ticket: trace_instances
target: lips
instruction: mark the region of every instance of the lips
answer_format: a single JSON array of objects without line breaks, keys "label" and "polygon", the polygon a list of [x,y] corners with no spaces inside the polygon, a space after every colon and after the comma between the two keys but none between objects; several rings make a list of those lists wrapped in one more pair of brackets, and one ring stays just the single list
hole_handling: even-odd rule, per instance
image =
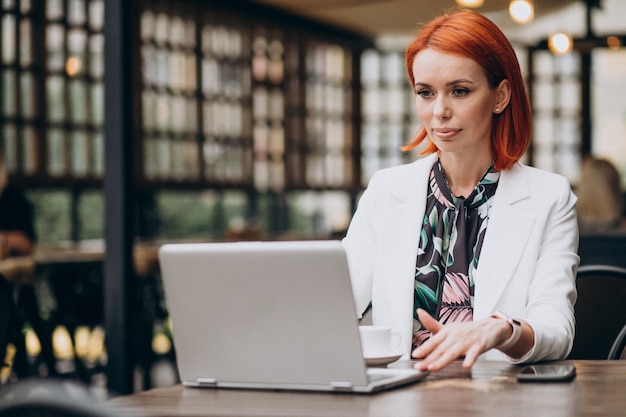
[{"label": "lips", "polygon": [[437,129],[433,129],[433,134],[439,138],[443,139],[447,139],[451,138],[456,135],[461,131],[461,129],[443,128],[435,128]]}]

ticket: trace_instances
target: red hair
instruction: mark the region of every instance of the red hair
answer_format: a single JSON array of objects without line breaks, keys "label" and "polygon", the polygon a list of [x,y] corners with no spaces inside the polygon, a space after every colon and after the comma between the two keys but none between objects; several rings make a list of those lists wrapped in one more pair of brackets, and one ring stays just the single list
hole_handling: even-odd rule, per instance
[{"label": "red hair", "polygon": [[[508,169],[521,159],[530,144],[532,124],[530,106],[518,60],[513,47],[499,28],[489,19],[478,13],[470,11],[457,11],[440,16],[425,25],[406,51],[406,65],[412,88],[414,86],[413,63],[415,56],[424,49],[429,48],[443,53],[457,55],[472,59],[482,67],[491,88],[496,88],[502,80],[508,80],[511,88],[511,97],[508,105],[499,115],[495,113],[491,135],[492,150],[495,158],[495,170],[503,170]],[[417,147],[424,139],[428,140],[427,147],[419,154],[424,155],[436,152],[438,148],[428,139],[426,131],[422,126],[411,143],[403,147],[405,151]]]}]

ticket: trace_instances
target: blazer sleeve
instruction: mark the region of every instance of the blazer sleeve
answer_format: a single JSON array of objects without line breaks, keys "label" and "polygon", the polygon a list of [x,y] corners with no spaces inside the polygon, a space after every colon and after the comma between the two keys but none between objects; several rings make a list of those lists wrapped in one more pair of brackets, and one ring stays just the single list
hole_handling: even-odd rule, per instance
[{"label": "blazer sleeve", "polygon": [[383,198],[379,194],[378,180],[379,176],[375,174],[370,181],[369,185],[360,198],[357,209],[351,221],[346,235],[342,242],[343,247],[346,250],[358,318],[361,318],[371,302],[375,267],[376,252],[376,221],[382,211],[380,207]]},{"label": "blazer sleeve", "polygon": [[577,296],[575,281],[579,258],[577,254],[578,240],[578,228],[575,208],[576,198],[572,192],[568,182],[564,178],[560,190],[556,193],[558,197],[548,212],[545,224],[545,230],[539,250],[534,274],[530,282],[525,318],[535,331],[535,345],[524,360],[529,361],[566,358],[572,348],[575,324],[574,307]]}]

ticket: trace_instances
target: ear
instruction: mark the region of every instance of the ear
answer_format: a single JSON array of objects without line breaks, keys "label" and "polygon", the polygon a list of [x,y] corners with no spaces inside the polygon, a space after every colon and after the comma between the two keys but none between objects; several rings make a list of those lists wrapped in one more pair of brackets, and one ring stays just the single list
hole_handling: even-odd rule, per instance
[{"label": "ear", "polygon": [[494,104],[494,113],[500,114],[506,108],[509,103],[511,96],[511,89],[509,81],[505,79],[500,82],[500,83],[496,88],[496,100]]}]

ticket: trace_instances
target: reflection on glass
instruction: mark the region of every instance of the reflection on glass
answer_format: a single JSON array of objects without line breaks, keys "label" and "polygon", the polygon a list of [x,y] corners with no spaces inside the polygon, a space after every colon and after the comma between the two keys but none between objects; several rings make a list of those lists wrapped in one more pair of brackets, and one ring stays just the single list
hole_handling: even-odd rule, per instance
[{"label": "reflection on glass", "polygon": [[154,29],[153,36],[155,41],[159,44],[163,44],[167,41],[167,37],[169,32],[168,28],[169,24],[169,17],[164,13],[159,13],[156,18],[154,25]]},{"label": "reflection on glass", "polygon": [[92,35],[89,39],[89,60],[90,58],[89,67],[89,71],[91,76],[95,78],[99,78],[103,77],[104,73],[104,36],[101,34]]},{"label": "reflection on glass", "polygon": [[70,29],[67,33],[67,46],[69,54],[73,56],[76,56],[82,59],[85,55],[85,53],[87,42],[87,35],[85,31],[81,29]]},{"label": "reflection on glass", "polygon": [[155,95],[151,90],[147,90],[142,93],[142,119],[144,127],[149,130],[153,129],[155,126]]},{"label": "reflection on glass", "polygon": [[185,126],[185,131],[188,133],[196,133],[198,124],[197,119],[197,102],[195,98],[191,97],[192,98],[184,98],[185,103],[186,105],[186,109],[184,118],[186,119]]},{"label": "reflection on glass", "polygon": [[284,48],[282,42],[276,40],[272,40],[268,48],[268,52],[270,59],[267,65],[267,74],[269,81],[275,84],[282,83],[284,76],[284,67],[283,56]]},{"label": "reflection on glass", "polygon": [[209,179],[214,179],[216,176],[216,164],[220,157],[220,146],[211,138],[206,138],[203,147],[203,158],[205,169],[204,175]]},{"label": "reflection on glass", "polygon": [[185,131],[186,113],[186,101],[184,97],[178,96],[173,96],[171,99],[171,118],[172,122],[171,127],[173,131],[177,133],[181,133]]},{"label": "reflection on glass", "polygon": [[86,83],[82,80],[69,80],[68,90],[69,96],[69,112],[70,120],[75,123],[84,123],[87,118],[87,111],[88,107],[87,102],[87,98]]},{"label": "reflection on glass", "polygon": [[166,130],[170,128],[170,97],[164,93],[162,94],[157,94],[156,104],[155,109],[155,126],[159,129]]},{"label": "reflection on glass", "polygon": [[79,177],[86,176],[88,173],[88,163],[90,159],[88,149],[88,140],[85,131],[73,131],[71,134],[70,146],[71,152],[71,171],[74,176]]},{"label": "reflection on glass", "polygon": [[154,14],[150,11],[145,11],[141,14],[140,23],[140,33],[141,39],[145,42],[150,41],[154,33]]},{"label": "reflection on glass", "polygon": [[63,26],[59,25],[49,25],[46,29],[46,41],[47,63],[47,68],[52,71],[63,69],[65,63],[64,42],[65,31]]},{"label": "reflection on glass", "polygon": [[555,71],[554,66],[554,58],[553,54],[548,51],[537,51],[533,57],[534,61],[534,65],[533,69],[535,74],[538,76],[544,76],[551,77]]},{"label": "reflection on glass", "polygon": [[23,18],[20,22],[20,64],[23,66],[27,66],[31,65],[33,60],[32,56],[31,39],[31,21],[27,18]]},{"label": "reflection on glass", "polygon": [[103,83],[95,83],[91,85],[91,101],[90,105],[91,115],[91,122],[96,125],[101,126],[104,122],[104,87]]},{"label": "reflection on glass", "polygon": [[146,179],[151,180],[156,178],[156,148],[154,144],[154,139],[146,134],[143,134],[143,173]]},{"label": "reflection on glass", "polygon": [[31,0],[21,0],[20,3],[20,9],[21,13],[25,14],[31,11]]},{"label": "reflection on glass", "polygon": [[47,167],[47,174],[54,176],[61,176],[65,174],[65,153],[64,155],[65,144],[63,131],[56,129],[48,129],[47,136],[47,150],[48,154]]},{"label": "reflection on glass", "polygon": [[257,36],[253,42],[252,75],[255,81],[263,81],[267,74],[267,65],[268,67],[266,52],[267,46],[267,42],[265,38],[261,36]]},{"label": "reflection on glass", "polygon": [[4,115],[9,116],[14,116],[16,113],[16,86],[15,71],[7,69],[3,71],[2,78],[2,90],[3,98],[2,96],[3,107],[2,107]]},{"label": "reflection on glass", "polygon": [[16,58],[16,50],[15,31],[16,19],[14,15],[10,14],[5,14],[2,18],[2,62],[5,64],[10,64],[14,62]]},{"label": "reflection on glass", "polygon": [[64,89],[65,81],[63,77],[59,76],[49,76],[46,81],[46,100],[47,116],[50,121],[61,121],[65,118],[66,110],[65,112]]},{"label": "reflection on glass", "polygon": [[183,19],[178,16],[174,16],[171,21],[169,37],[169,42],[173,47],[177,47],[183,45],[184,45],[184,37],[185,35]]},{"label": "reflection on glass", "polygon": [[86,9],[85,0],[68,0],[68,5],[67,18],[69,25],[81,25],[85,23],[86,19]]},{"label": "reflection on glass", "polygon": [[195,92],[196,88],[196,56],[190,52],[185,54],[184,61],[184,80],[182,88],[189,92]]},{"label": "reflection on glass", "polygon": [[22,115],[26,118],[31,118],[35,117],[35,112],[36,112],[34,100],[34,78],[32,73],[28,72],[22,72],[20,79],[20,89],[21,111]]},{"label": "reflection on glass", "polygon": [[212,104],[209,102],[204,102],[202,106],[203,132],[207,136],[211,136],[214,132],[212,120]]},{"label": "reflection on glass", "polygon": [[155,160],[157,171],[158,176],[161,178],[167,178],[170,170],[171,162],[171,153],[170,142],[167,138],[163,137],[155,138]]},{"label": "reflection on glass", "polygon": [[159,49],[155,51],[154,58],[154,82],[157,86],[164,87],[168,86],[169,78],[169,70],[170,68],[168,56],[169,56],[169,52],[164,49]]},{"label": "reflection on glass", "polygon": [[104,136],[101,130],[92,134],[93,154],[93,160],[92,173],[100,178],[104,173]]},{"label": "reflection on glass", "polygon": [[35,131],[32,126],[25,126],[22,131],[23,149],[24,150],[23,155],[22,165],[25,173],[30,175],[34,174],[37,170],[37,157],[39,154],[38,144],[37,144]]},{"label": "reflection on glass", "polygon": [[3,153],[5,165],[9,173],[15,173],[17,169],[18,165],[17,154],[17,131],[15,125],[6,123],[2,128],[3,142]]},{"label": "reflection on glass", "polygon": [[89,0],[89,24],[91,29],[95,31],[102,31],[104,27],[104,0]]},{"label": "reflection on glass", "polygon": [[216,60],[209,57],[205,57],[202,62],[202,90],[204,94],[208,95],[212,95],[217,93],[218,89],[218,65]]},{"label": "reflection on glass", "polygon": [[256,119],[263,119],[267,118],[268,112],[268,95],[267,90],[264,86],[259,86],[254,89],[253,96],[253,117]]},{"label": "reflection on glass", "polygon": [[184,78],[185,72],[185,56],[183,52],[179,51],[172,51],[169,56],[169,68],[170,66],[169,76],[170,88],[175,91],[181,90],[185,84]]},{"label": "reflection on glass", "polygon": [[60,19],[64,16],[63,0],[48,0],[45,2],[46,6],[46,19],[53,20]]}]

